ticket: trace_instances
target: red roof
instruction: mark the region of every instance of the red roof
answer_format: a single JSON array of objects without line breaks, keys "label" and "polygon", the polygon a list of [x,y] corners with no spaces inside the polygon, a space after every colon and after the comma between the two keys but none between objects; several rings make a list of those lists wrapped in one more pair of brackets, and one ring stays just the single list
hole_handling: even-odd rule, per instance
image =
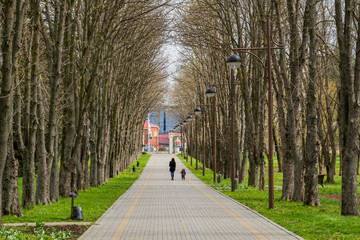
[{"label": "red roof", "polygon": [[169,144],[169,135],[167,134],[159,134],[159,144]]},{"label": "red roof", "polygon": [[[148,123],[146,120],[144,124],[144,129],[148,129]],[[154,127],[159,129],[160,128],[156,125],[150,123],[150,127],[153,128],[154,128]]]}]

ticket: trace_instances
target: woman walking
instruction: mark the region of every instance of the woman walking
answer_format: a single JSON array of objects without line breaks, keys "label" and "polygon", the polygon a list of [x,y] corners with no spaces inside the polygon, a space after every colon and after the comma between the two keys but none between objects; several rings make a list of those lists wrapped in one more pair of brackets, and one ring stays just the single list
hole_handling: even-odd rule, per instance
[{"label": "woman walking", "polygon": [[174,174],[176,167],[176,163],[174,158],[172,158],[169,164],[171,176],[171,180],[174,180]]}]

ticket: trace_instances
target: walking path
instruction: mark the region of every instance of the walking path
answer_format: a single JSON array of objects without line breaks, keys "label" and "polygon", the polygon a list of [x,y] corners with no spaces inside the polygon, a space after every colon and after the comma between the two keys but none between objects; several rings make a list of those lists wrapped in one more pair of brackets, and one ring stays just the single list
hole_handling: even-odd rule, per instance
[{"label": "walking path", "polygon": [[[180,171],[184,166],[181,161],[173,155],[155,154],[150,159],[142,174],[129,190],[118,199],[96,223],[91,226],[79,239],[113,239],[182,239],[302,239],[293,233],[283,228],[245,206],[214,190],[203,183],[188,170],[185,182],[181,180]],[[175,157],[177,164],[174,181],[171,181],[168,165],[171,157]]]}]

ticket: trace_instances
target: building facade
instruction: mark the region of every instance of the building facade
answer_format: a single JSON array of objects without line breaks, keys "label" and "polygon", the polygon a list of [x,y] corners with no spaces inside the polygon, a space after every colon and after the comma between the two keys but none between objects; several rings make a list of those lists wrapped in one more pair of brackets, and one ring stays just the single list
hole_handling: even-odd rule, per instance
[{"label": "building facade", "polygon": [[[143,141],[144,151],[158,151],[159,147],[159,137],[160,131],[159,126],[155,125],[150,123],[150,126],[149,124],[146,120],[144,123],[143,132]],[[147,148],[149,148],[148,146],[150,145],[150,149]]]}]

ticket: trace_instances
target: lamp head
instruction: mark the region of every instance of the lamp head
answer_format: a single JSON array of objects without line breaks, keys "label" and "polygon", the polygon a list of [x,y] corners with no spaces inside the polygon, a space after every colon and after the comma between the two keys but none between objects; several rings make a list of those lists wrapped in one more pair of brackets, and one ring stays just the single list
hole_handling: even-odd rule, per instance
[{"label": "lamp head", "polygon": [[196,107],[194,111],[195,115],[200,116],[202,112],[201,108],[200,107]]},{"label": "lamp head", "polygon": [[226,62],[228,66],[232,69],[236,69],[240,67],[242,61],[241,57],[237,54],[233,54],[229,56]]},{"label": "lamp head", "polygon": [[207,97],[211,98],[215,96],[216,94],[216,92],[214,88],[207,88],[206,92],[205,93]]}]

